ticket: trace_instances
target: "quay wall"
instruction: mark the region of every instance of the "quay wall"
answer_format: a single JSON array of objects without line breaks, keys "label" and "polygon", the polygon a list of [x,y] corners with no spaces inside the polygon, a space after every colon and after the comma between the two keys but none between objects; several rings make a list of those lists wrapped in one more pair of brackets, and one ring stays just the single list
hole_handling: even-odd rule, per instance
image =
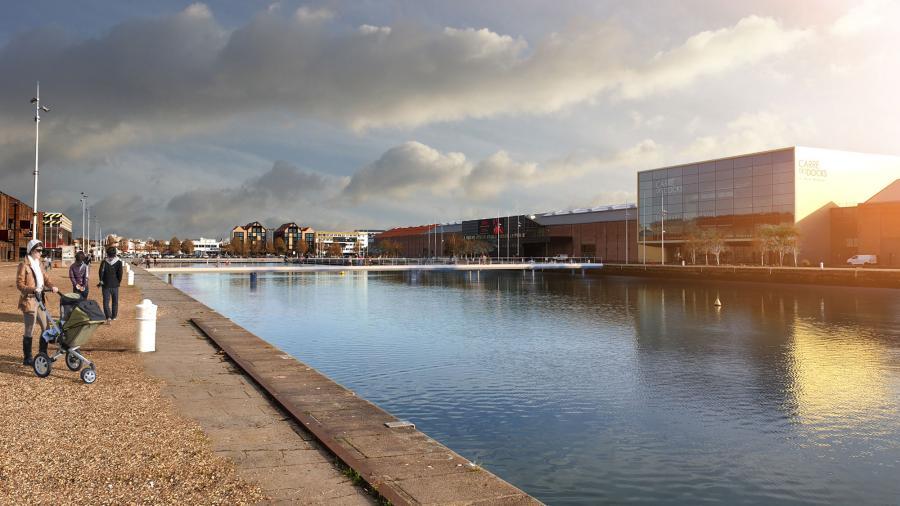
[{"label": "quay wall", "polygon": [[842,286],[888,288],[900,289],[900,269],[850,268],[803,268],[781,267],[743,266],[670,265],[606,264],[603,268],[586,271],[593,276],[605,276],[616,275],[675,279],[753,282]]}]

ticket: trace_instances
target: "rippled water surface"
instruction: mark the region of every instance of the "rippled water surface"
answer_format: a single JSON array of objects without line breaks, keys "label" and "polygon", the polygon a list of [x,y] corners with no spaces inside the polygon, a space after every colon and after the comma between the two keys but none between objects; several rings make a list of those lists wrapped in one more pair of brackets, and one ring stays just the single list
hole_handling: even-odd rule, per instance
[{"label": "rippled water surface", "polygon": [[[642,503],[690,504],[699,501],[770,504],[786,503],[899,504],[900,473],[900,291],[745,284],[736,285],[517,273],[348,273],[272,273],[251,284],[249,275],[176,275],[173,283],[243,326],[401,418],[411,420],[424,432],[549,504]],[[725,304],[720,311],[712,307],[717,294]]]}]

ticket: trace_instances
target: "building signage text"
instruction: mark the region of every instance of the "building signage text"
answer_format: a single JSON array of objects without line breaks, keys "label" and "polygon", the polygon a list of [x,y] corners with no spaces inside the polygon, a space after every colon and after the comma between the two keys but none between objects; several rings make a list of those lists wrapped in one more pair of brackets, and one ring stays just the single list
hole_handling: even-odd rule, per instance
[{"label": "building signage text", "polygon": [[817,160],[798,160],[798,170],[801,176],[805,176],[805,179],[814,180],[821,180],[827,178],[828,174],[826,169],[820,167],[820,162]]}]

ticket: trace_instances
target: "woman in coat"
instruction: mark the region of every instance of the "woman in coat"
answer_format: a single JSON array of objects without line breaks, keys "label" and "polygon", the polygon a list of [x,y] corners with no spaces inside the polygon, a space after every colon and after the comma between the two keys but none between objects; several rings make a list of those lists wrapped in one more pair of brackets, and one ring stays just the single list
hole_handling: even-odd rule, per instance
[{"label": "woman in coat", "polygon": [[75,256],[75,262],[69,267],[69,278],[72,284],[74,292],[80,294],[83,300],[88,298],[89,288],[89,280],[90,270],[85,261],[85,253],[80,251]]},{"label": "woman in coat", "polygon": [[[43,251],[43,246],[40,240],[33,239],[27,243],[27,255],[18,266],[16,282],[17,289],[21,292],[18,307],[23,314],[24,325],[23,342],[23,365],[32,365],[32,352],[33,332],[35,321],[39,324],[42,335],[47,326],[46,314],[38,311],[37,302],[37,297],[43,297],[43,291],[48,288],[54,293],[58,292],[58,288],[53,284],[40,259]],[[47,352],[47,343],[39,335],[39,352]]]}]

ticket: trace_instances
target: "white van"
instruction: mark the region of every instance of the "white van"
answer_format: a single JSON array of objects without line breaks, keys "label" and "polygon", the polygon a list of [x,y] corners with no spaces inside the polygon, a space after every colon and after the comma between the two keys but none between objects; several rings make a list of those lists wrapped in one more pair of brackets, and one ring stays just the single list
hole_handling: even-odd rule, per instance
[{"label": "white van", "polygon": [[872,265],[877,264],[877,255],[855,255],[849,259],[845,262],[849,265]]}]

